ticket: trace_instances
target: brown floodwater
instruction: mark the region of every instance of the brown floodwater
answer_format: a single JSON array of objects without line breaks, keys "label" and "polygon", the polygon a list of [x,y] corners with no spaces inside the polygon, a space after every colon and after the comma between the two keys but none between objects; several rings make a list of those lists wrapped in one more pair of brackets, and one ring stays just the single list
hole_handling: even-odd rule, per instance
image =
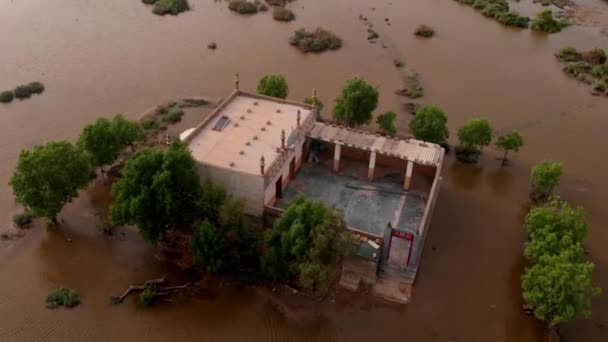
[{"label": "brown floodwater", "polygon": [[[500,169],[495,148],[487,148],[479,165],[461,165],[449,156],[444,169],[444,179],[411,303],[403,307],[372,301],[349,312],[316,319],[287,320],[252,290],[230,287],[214,289],[207,294],[145,310],[130,302],[111,307],[108,297],[121,292],[126,285],[171,272],[168,266],[155,258],[155,251],[130,230],[110,238],[101,236],[93,202],[104,200],[87,193],[66,208],[60,230],[35,228],[20,242],[0,245],[0,341],[186,341],[358,341],[375,339],[421,341],[542,341],[544,328],[521,312],[520,276],[525,265],[521,253],[526,236],[521,224],[528,208],[529,167],[546,157],[563,162],[565,173],[558,192],[565,198],[586,208],[591,229],[586,245],[595,264],[594,283],[608,290],[607,211],[602,207],[608,199],[608,159],[604,150],[608,142],[608,99],[589,96],[589,89],[564,76],[552,53],[566,44],[579,48],[608,47],[608,38],[593,28],[572,27],[552,36],[506,28],[451,0],[366,1],[360,0],[299,0],[291,5],[298,19],[288,24],[272,21],[270,12],[244,18],[228,11],[223,1],[189,0],[194,10],[176,17],[158,17],[138,1],[57,0],[0,0],[0,89],[40,79],[47,87],[45,94],[0,107],[0,216],[5,224],[16,207],[7,184],[20,150],[55,139],[74,139],[83,126],[97,117],[121,113],[134,118],[142,111],[164,101],[189,95],[226,96],[231,90],[233,73],[240,72],[243,89],[253,90],[258,79],[266,73],[285,73],[290,83],[290,98],[301,99],[316,88],[328,112],[344,81],[358,74],[379,87],[381,94],[379,112],[397,109],[399,131],[406,133],[409,116],[401,109],[405,100],[392,93],[401,86],[403,71],[394,69],[393,59],[405,60],[407,69],[419,72],[426,92],[424,100],[446,109],[454,143],[457,127],[474,116],[488,117],[499,132],[517,127],[526,137],[526,145],[513,159],[514,166]],[[342,36],[345,45],[339,51],[316,55],[302,55],[286,43],[293,29],[320,25]],[[594,300],[592,320],[571,322],[561,329],[569,341],[608,341],[608,293]],[[50,311],[43,307],[46,293],[57,286],[71,286],[82,292],[84,304],[75,309]],[[420,23],[432,24],[439,34],[430,40],[417,39],[412,33]],[[383,43],[368,44],[366,29],[358,18],[361,14],[369,18]],[[205,48],[210,41],[219,44],[216,51]],[[592,5],[603,6],[598,0],[587,0]]]}]

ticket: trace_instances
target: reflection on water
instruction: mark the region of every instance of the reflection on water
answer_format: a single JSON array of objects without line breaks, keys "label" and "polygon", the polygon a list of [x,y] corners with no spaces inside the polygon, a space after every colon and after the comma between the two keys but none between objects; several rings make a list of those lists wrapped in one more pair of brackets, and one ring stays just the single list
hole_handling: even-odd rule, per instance
[{"label": "reflection on water", "polygon": [[[0,183],[7,184],[20,149],[55,139],[74,139],[83,125],[100,115],[124,114],[131,117],[152,106],[177,97],[203,95],[219,98],[231,92],[233,73],[240,72],[243,89],[255,89],[255,82],[266,73],[285,73],[290,83],[290,98],[302,99],[316,87],[328,114],[344,80],[359,74],[378,86],[381,94],[379,112],[402,109],[405,100],[392,93],[401,86],[401,77],[392,64],[396,57],[421,74],[427,101],[445,108],[455,145],[457,128],[471,117],[487,117],[498,131],[518,127],[527,140],[523,150],[511,157],[514,166],[500,168],[495,148],[487,147],[479,165],[463,165],[448,157],[442,187],[428,239],[418,277],[412,304],[401,308],[372,301],[350,313],[300,322],[284,318],[251,289],[223,287],[147,311],[131,303],[110,307],[108,297],[122,291],[126,285],[174,271],[156,258],[155,250],[141,241],[135,231],[123,228],[110,237],[102,235],[95,208],[108,201],[107,195],[95,189],[67,207],[58,229],[36,228],[0,266],[0,341],[64,340],[107,341],[135,340],[308,341],[345,341],[406,338],[413,341],[537,341],[543,338],[543,328],[521,312],[519,275],[524,267],[521,251],[526,235],[521,226],[525,215],[530,166],[547,157],[563,162],[566,174],[561,188],[562,196],[586,207],[591,228],[587,249],[597,265],[595,277],[598,285],[608,288],[608,236],[601,228],[608,218],[602,204],[608,185],[605,175],[608,161],[601,153],[608,121],[608,101],[593,96],[562,73],[552,53],[567,44],[582,49],[608,45],[606,37],[574,27],[550,36],[505,27],[454,1],[300,0],[291,5],[298,19],[288,24],[272,21],[269,13],[241,17],[227,11],[225,2],[190,0],[194,10],[176,17],[156,17],[140,1],[0,1],[0,43],[0,89],[39,79],[48,91],[27,101],[0,106]],[[328,27],[345,41],[341,50],[320,55],[304,55],[288,46],[288,36],[298,27]],[[593,303],[594,319],[570,324],[563,329],[569,339],[588,341],[608,340],[608,333],[600,328],[608,311],[608,295],[603,295]],[[46,311],[43,300],[50,289],[62,285],[75,287],[83,294],[83,305],[73,310]],[[358,18],[364,14],[386,41],[387,48],[367,42],[367,31]],[[14,208],[8,186],[0,186],[0,217],[6,217]],[[438,35],[426,41],[413,36],[413,30],[422,23],[433,25]],[[410,115],[399,111],[399,131],[406,133]],[[218,49],[211,52],[206,45],[217,41]],[[580,192],[581,184],[594,185]]]}]

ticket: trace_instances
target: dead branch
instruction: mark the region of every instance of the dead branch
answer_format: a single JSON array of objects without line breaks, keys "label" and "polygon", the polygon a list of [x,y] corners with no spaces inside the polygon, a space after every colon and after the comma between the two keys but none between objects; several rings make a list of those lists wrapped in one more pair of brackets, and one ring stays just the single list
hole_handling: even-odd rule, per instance
[{"label": "dead branch", "polygon": [[[148,286],[156,286],[160,284],[164,284],[167,278],[163,277],[157,279],[153,279],[145,281],[143,285],[130,285],[124,293],[120,296],[112,296],[111,300],[113,304],[117,304],[123,302],[126,297],[132,293],[142,291]],[[165,287],[158,287],[155,292],[156,296],[168,295],[172,292],[179,290],[184,289],[190,286],[188,282],[187,284],[179,286]]]}]

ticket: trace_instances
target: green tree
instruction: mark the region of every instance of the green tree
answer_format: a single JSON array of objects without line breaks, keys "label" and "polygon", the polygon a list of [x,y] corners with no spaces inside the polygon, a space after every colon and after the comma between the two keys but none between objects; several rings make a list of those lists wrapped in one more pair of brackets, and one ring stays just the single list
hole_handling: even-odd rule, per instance
[{"label": "green tree", "polygon": [[551,9],[545,9],[538,13],[537,13],[536,17],[532,20],[531,29],[537,31],[552,33],[559,32],[564,27],[568,26],[568,22],[564,20],[558,20],[554,19],[553,14]]},{"label": "green tree", "polygon": [[68,142],[60,141],[37,146],[31,151],[25,150],[21,151],[15,171],[10,181],[16,201],[32,211],[35,215],[46,217],[55,222],[58,214],[64,205],[77,195],[78,191],[87,185],[91,171],[90,161],[84,153]]},{"label": "green tree", "polygon": [[283,75],[277,74],[271,74],[263,77],[259,82],[257,87],[257,91],[259,94],[274,97],[285,99],[289,93],[288,83],[286,79]]},{"label": "green tree", "polygon": [[504,151],[504,154],[502,160],[502,166],[507,165],[508,161],[507,156],[509,151],[518,152],[523,145],[524,141],[523,137],[515,130],[511,130],[511,131],[499,137],[495,145],[500,149]]},{"label": "green tree", "polygon": [[333,115],[334,120],[338,121],[352,127],[370,123],[372,116],[372,112],[377,108],[379,94],[377,88],[367,83],[363,78],[356,77],[346,82],[340,96],[336,100],[336,104],[334,108]]},{"label": "green tree", "polygon": [[410,128],[416,139],[437,144],[445,144],[449,135],[449,131],[447,127],[447,118],[444,112],[439,107],[432,105],[424,105],[416,110],[416,113],[412,121],[410,121]]},{"label": "green tree", "polygon": [[128,161],[121,173],[121,177],[112,187],[114,202],[111,207],[111,217],[113,224],[130,224],[138,226],[139,230],[146,241],[154,243],[170,229],[176,229],[184,231],[190,231],[194,222],[200,215],[201,186],[196,164],[185,144],[175,142],[171,147],[169,151],[165,152],[150,149],[141,151]]},{"label": "green tree", "polygon": [[283,214],[275,223],[273,227],[266,235],[266,252],[262,261],[262,268],[267,275],[274,279],[286,279],[297,278],[299,286],[309,290],[317,291],[326,289],[336,266],[338,262],[348,251],[349,241],[342,213],[332,208],[325,207],[322,203],[309,200],[302,196],[297,196],[289,205]]},{"label": "green tree", "polygon": [[550,255],[542,257],[541,262],[526,270],[522,278],[523,297],[526,303],[532,307],[536,318],[546,322],[553,327],[560,323],[579,318],[588,318],[591,314],[590,309],[591,299],[600,294],[601,290],[592,286],[591,281],[594,265],[589,262],[571,262],[571,255],[566,251],[557,255]]},{"label": "green tree", "polygon": [[113,163],[118,157],[123,148],[116,137],[111,121],[104,118],[99,118],[92,123],[86,126],[81,133],[78,139],[77,145],[82,149],[90,154],[93,166],[101,168],[103,173],[103,166]]},{"label": "green tree", "polygon": [[392,136],[396,134],[397,130],[395,126],[396,113],[389,111],[378,116],[376,122],[379,126],[381,133],[385,135],[390,135]]},{"label": "green tree", "polygon": [[492,137],[492,129],[488,121],[485,119],[474,118],[476,119],[472,119],[459,129],[458,134],[459,141],[465,150],[472,151],[480,151],[485,146],[490,144]]},{"label": "green tree", "polygon": [[324,107],[324,103],[318,98],[315,97],[314,100],[312,96],[309,96],[305,98],[303,102],[310,105],[316,104],[317,109],[320,115]]},{"label": "green tree", "polygon": [[136,122],[125,119],[121,114],[115,116],[112,120],[112,129],[114,133],[115,138],[120,146],[123,148],[130,147],[134,152],[134,143],[141,139],[143,136],[143,130],[140,124]]},{"label": "green tree", "polygon": [[548,160],[546,160],[533,167],[531,172],[532,186],[531,197],[536,201],[545,201],[552,195],[555,188],[559,183],[562,173],[562,168],[561,164]]}]

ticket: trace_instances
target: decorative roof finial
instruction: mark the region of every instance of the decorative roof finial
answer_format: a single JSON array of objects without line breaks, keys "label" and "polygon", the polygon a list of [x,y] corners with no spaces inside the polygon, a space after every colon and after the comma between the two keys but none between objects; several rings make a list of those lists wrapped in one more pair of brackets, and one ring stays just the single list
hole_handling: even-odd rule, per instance
[{"label": "decorative roof finial", "polygon": [[240,87],[239,85],[240,81],[239,79],[239,75],[237,72],[235,75],[234,81],[235,85],[235,89],[236,91],[240,91]]}]

